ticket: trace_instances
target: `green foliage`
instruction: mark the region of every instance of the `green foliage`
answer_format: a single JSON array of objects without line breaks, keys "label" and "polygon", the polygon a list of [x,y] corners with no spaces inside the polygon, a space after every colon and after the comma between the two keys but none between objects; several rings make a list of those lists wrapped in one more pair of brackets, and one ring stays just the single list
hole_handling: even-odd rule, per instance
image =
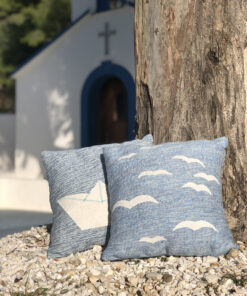
[{"label": "green foliage", "polygon": [[231,279],[234,283],[235,285],[244,287],[245,285],[246,283],[247,285],[247,276],[242,276],[239,278],[234,274],[233,274],[228,273],[224,275],[222,279],[223,281],[224,277],[226,279]]},{"label": "green foliage", "polygon": [[45,43],[50,41],[53,37],[64,29],[70,22],[70,0],[0,0],[0,85],[0,111],[5,108],[2,106],[4,101],[8,98],[14,97],[14,84],[13,80],[9,78],[9,74],[20,64],[37,50],[41,46]]}]

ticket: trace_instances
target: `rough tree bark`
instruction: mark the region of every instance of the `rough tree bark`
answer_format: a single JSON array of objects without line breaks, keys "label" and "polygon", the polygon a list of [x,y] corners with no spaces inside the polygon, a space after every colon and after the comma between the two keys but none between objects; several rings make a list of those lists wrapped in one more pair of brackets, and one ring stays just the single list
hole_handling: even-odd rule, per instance
[{"label": "rough tree bark", "polygon": [[246,91],[244,81],[244,50],[247,45],[246,23],[247,19],[247,0],[239,0],[135,0],[136,58],[137,113],[136,117],[137,125],[137,136],[141,137],[149,132],[153,134],[155,143],[182,140],[200,139],[204,138],[209,139],[227,135],[229,142],[223,176],[223,193],[224,205],[230,226],[236,239],[247,241],[247,154],[245,140],[245,133]]}]

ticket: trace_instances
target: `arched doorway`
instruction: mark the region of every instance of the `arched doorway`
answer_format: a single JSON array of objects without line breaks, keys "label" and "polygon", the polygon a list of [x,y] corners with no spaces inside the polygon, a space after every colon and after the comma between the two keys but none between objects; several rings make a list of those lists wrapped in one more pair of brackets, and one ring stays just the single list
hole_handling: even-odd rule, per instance
[{"label": "arched doorway", "polygon": [[105,62],[98,68],[92,72],[86,81],[82,93],[82,133],[81,138],[83,147],[101,144],[120,142],[127,140],[132,140],[134,136],[135,96],[135,85],[132,76],[122,67],[109,62]]},{"label": "arched doorway", "polygon": [[98,129],[97,133],[98,139],[98,144],[119,143],[123,142],[128,140],[128,110],[127,93],[124,85],[120,79],[116,77],[110,77],[104,84],[99,94],[98,111]]}]

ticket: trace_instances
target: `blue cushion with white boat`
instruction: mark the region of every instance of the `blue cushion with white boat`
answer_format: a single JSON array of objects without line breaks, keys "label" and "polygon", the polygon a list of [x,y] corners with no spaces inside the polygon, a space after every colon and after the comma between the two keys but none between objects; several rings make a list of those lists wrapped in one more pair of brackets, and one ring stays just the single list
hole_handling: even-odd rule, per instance
[{"label": "blue cushion with white boat", "polygon": [[202,140],[183,142],[178,142],[142,147],[138,150],[132,147],[104,147],[104,154],[108,183],[108,189],[110,201],[111,220],[110,239],[102,256],[102,260],[117,260],[129,258],[138,258],[164,255],[189,256],[214,256],[221,255],[238,246],[234,244],[231,233],[228,227],[223,209],[221,192],[222,188],[221,174],[228,140],[224,137],[213,140]]},{"label": "blue cushion with white boat", "polygon": [[105,169],[103,163],[103,152],[102,147],[132,146],[136,149],[148,145],[152,145],[152,136],[148,135],[141,140],[136,140],[119,144],[111,144],[64,151],[45,151],[41,154],[44,170],[44,174],[48,180],[50,192],[50,202],[53,213],[53,223],[51,231],[51,239],[48,254],[48,258],[60,257],[91,248],[95,245],[105,245],[108,229],[108,201],[106,189]]}]

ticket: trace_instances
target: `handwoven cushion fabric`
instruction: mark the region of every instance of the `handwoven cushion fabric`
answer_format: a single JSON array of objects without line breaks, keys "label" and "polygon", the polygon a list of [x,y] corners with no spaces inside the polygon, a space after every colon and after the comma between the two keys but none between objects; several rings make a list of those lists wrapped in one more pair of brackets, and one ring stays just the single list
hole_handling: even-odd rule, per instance
[{"label": "handwoven cushion fabric", "polygon": [[150,147],[131,148],[122,146],[104,148],[104,155],[107,174],[110,202],[111,220],[110,239],[102,256],[102,260],[117,260],[129,258],[140,258],[164,255],[199,256],[216,256],[228,252],[231,248],[238,247],[234,243],[226,221],[222,203],[222,185],[221,176],[225,153],[228,142],[226,137],[213,140],[203,140],[167,143]]},{"label": "handwoven cushion fabric", "polygon": [[148,145],[152,145],[152,136],[148,135],[141,140],[136,140],[119,144],[111,144],[64,151],[45,151],[41,154],[44,170],[44,174],[48,181],[50,193],[50,202],[53,214],[53,224],[52,224],[50,245],[48,251],[48,258],[61,257],[80,251],[92,248],[95,244],[100,245],[104,245],[107,239],[108,227],[108,200],[106,188],[106,183],[103,160],[103,147],[115,147],[119,146],[130,147],[140,147]]}]

